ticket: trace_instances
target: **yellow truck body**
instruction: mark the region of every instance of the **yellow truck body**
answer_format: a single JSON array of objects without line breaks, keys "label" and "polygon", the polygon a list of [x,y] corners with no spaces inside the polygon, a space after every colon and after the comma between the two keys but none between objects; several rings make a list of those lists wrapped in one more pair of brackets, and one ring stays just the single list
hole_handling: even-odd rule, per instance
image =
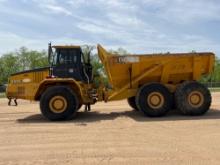
[{"label": "yellow truck body", "polygon": [[[77,107],[81,107],[78,105],[88,105],[96,103],[98,101],[110,101],[126,99],[131,99],[129,104],[134,108],[145,111],[146,107],[142,109],[138,102],[143,98],[140,97],[146,97],[147,105],[152,103],[152,106],[148,107],[149,108],[153,109],[159,100],[161,103],[165,103],[166,96],[159,92],[163,91],[167,89],[167,93],[175,95],[175,97],[179,98],[176,93],[179,93],[190,85],[193,86],[193,83],[186,83],[184,82],[197,82],[204,75],[212,74],[215,59],[215,55],[211,52],[195,53],[180,53],[172,54],[168,53],[164,54],[154,54],[128,55],[120,56],[108,52],[100,45],[97,46],[98,54],[101,61],[104,66],[109,83],[111,87],[107,88],[101,84],[98,88],[92,83],[87,83],[70,78],[49,77],[50,67],[31,71],[26,71],[13,74],[9,79],[7,90],[7,97],[10,99],[21,99],[41,101],[44,94],[47,89],[55,86],[64,88],[65,85],[69,91],[70,89],[77,99]],[[190,105],[195,108],[194,104],[200,105],[206,98],[205,94],[203,95],[204,90],[208,96],[209,95],[203,86],[198,85],[200,88],[194,90],[194,93],[190,94],[187,97]],[[66,100],[59,96],[57,102],[53,100],[55,105],[58,107],[62,107],[61,105],[67,102]],[[146,93],[152,89],[156,91],[148,95]],[[182,88],[178,90],[178,86],[185,83]],[[54,118],[46,117],[52,120],[61,119],[59,118]],[[144,94],[140,91],[147,91]],[[64,46],[63,48],[68,48],[68,46]],[[178,99],[172,102],[178,102]],[[151,115],[155,117],[160,115]],[[62,46],[57,47],[62,49]],[[145,94],[147,96],[141,96]]]},{"label": "yellow truck body", "polygon": [[7,90],[6,92],[8,97],[11,98],[23,99],[27,100],[31,100],[33,101],[38,89],[39,89],[39,86],[43,80],[45,80],[49,74],[49,68],[42,68],[44,69],[39,69],[33,72],[32,71],[30,72],[21,72],[13,74],[9,79],[8,84]]},{"label": "yellow truck body", "polygon": [[98,45],[98,54],[101,60],[104,65],[108,78],[109,82],[112,86],[113,89],[110,93],[107,99],[112,100],[124,99],[135,95],[139,87],[145,84],[153,82],[158,82],[168,86],[171,92],[174,92],[177,85],[185,81],[196,81],[200,80],[201,76],[211,74],[214,66],[215,56],[213,53],[185,53],[169,54],[171,53],[163,54],[152,54],[134,55],[120,56],[109,53],[105,50],[102,46]]}]

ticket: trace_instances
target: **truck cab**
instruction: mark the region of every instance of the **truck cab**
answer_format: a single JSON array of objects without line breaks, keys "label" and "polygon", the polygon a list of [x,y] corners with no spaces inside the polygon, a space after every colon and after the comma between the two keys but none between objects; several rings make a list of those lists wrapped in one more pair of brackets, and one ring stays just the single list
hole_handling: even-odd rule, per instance
[{"label": "truck cab", "polygon": [[91,82],[92,80],[92,66],[90,63],[90,57],[87,57],[87,61],[85,60],[85,56],[89,56],[90,55],[83,54],[82,50],[80,46],[53,46],[52,48],[50,44],[49,47],[49,54],[51,65],[50,71],[50,75],[55,77],[62,78],[72,78],[76,80],[76,81]]}]

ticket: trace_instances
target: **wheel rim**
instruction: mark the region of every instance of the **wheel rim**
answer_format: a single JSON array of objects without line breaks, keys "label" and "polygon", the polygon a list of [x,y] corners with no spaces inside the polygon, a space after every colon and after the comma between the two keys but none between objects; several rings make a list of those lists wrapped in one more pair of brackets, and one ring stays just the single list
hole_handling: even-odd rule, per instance
[{"label": "wheel rim", "polygon": [[202,106],[202,105],[204,101],[204,97],[202,93],[198,91],[194,91],[190,93],[188,97],[188,103],[193,107],[197,108],[201,106]]},{"label": "wheel rim", "polygon": [[149,96],[148,94],[147,101],[148,105],[152,108],[154,109],[158,109],[162,107],[164,103],[165,102],[164,97],[161,93],[157,92],[152,92]]},{"label": "wheel rim", "polygon": [[67,103],[66,99],[62,96],[54,96],[49,102],[49,106],[51,111],[55,113],[61,113],[65,111],[67,107]]}]

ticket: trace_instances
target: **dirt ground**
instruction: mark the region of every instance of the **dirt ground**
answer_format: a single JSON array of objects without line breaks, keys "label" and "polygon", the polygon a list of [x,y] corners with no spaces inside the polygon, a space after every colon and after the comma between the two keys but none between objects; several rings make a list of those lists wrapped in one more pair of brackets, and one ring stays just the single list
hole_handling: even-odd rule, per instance
[{"label": "dirt ground", "polygon": [[126,101],[114,102],[106,104],[100,103],[92,107],[92,112],[85,113],[81,110],[78,114],[75,120],[64,122],[49,122],[41,116],[38,103],[32,103],[24,101],[19,101],[19,107],[7,107],[7,99],[0,99],[0,165],[15,164],[34,164],[38,165],[45,164],[53,165],[72,164],[141,164],[220,164],[220,93],[212,93],[213,97],[213,102],[211,110],[205,116],[199,117],[187,117],[179,115],[177,111],[170,112],[167,116],[160,118],[149,118],[145,117],[140,113],[131,110]]}]

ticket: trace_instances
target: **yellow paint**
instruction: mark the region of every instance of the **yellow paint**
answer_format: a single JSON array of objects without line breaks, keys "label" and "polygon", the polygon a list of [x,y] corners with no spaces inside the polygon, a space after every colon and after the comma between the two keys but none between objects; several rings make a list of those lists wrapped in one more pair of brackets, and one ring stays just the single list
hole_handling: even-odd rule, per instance
[{"label": "yellow paint", "polygon": [[8,97],[15,98],[30,100],[35,100],[34,97],[35,94],[39,88],[41,81],[45,79],[49,74],[49,69],[44,69],[46,70],[40,71],[30,72],[18,74],[14,75],[9,78],[9,81],[6,94],[7,94]]},{"label": "yellow paint", "polygon": [[82,48],[80,46],[72,45],[56,45],[51,47],[56,48],[68,49],[77,48]]},{"label": "yellow paint", "polygon": [[[110,83],[113,88],[111,92],[108,95],[108,101],[122,99],[124,99],[132,95],[127,95],[129,89],[134,89],[137,93],[138,87],[139,87],[145,84],[153,82],[158,82],[163,84],[168,87],[171,92],[175,91],[177,85],[183,82],[183,81],[192,80],[198,81],[202,75],[206,75],[211,73],[213,71],[215,56],[213,53],[187,53],[165,54],[158,54],[136,55],[128,55],[131,57],[139,57],[139,62],[136,60],[133,62],[126,60],[127,56],[119,56],[112,54],[108,53],[101,45],[98,45],[98,53],[101,60],[104,65]],[[131,70],[131,75],[129,75],[129,70]],[[132,96],[134,96],[137,94],[134,92]]]},{"label": "yellow paint", "polygon": [[161,108],[164,104],[165,100],[163,95],[161,93],[157,92],[152,92],[152,94],[151,92],[147,98],[147,102],[149,106],[153,109],[157,109]]},{"label": "yellow paint", "polygon": [[205,99],[202,93],[198,91],[192,91],[187,98],[188,102],[192,107],[197,108],[199,107],[203,104]]},{"label": "yellow paint", "polygon": [[[183,82],[183,81],[192,80],[198,81],[202,75],[206,75],[211,73],[213,69],[215,58],[214,53],[198,53],[176,54],[160,54],[138,55],[134,55],[120,56],[109,53],[102,47],[98,44],[98,54],[100,59],[104,66],[107,76],[112,87],[112,89],[107,89],[102,84],[96,89],[95,85],[77,81],[71,78],[46,78],[49,74],[49,69],[43,71],[23,73],[14,75],[9,78],[9,82],[7,90],[7,96],[10,98],[17,98],[29,100],[39,100],[44,91],[50,86],[61,85],[66,85],[69,89],[74,91],[77,95],[81,104],[95,103],[89,91],[96,90],[97,94],[97,101],[109,101],[125,99],[136,95],[138,90],[142,85],[154,82],[158,82],[164,84],[171,92],[175,92],[176,86]],[[57,48],[66,48],[77,47],[79,46],[54,46]]]},{"label": "yellow paint", "polygon": [[49,102],[49,106],[51,111],[55,113],[61,113],[65,111],[67,107],[67,103],[68,104],[66,99],[62,96],[54,96]]}]

